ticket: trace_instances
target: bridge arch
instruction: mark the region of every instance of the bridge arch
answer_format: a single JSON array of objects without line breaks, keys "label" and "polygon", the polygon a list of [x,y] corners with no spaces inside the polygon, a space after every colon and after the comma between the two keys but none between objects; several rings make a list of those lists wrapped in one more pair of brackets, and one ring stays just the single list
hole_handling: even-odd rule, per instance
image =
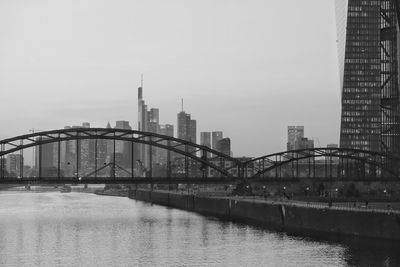
[{"label": "bridge arch", "polygon": [[[68,129],[64,129],[38,132],[14,137],[6,139],[0,141],[0,157],[2,158],[9,154],[29,148],[36,147],[40,147],[47,144],[58,143],[58,149],[60,149],[60,143],[66,141],[91,140],[101,140],[124,141],[132,143],[132,152],[134,143],[146,145],[163,149],[179,154],[201,164],[202,166],[213,169],[223,176],[232,178],[233,176],[228,169],[221,165],[216,164],[216,161],[231,162],[230,166],[234,166],[240,169],[242,164],[239,160],[205,146],[199,145],[192,142],[172,137],[154,133],[132,130],[109,128],[72,128]],[[60,166],[60,153],[58,156],[58,170]]]},{"label": "bridge arch", "polygon": [[[311,149],[304,149],[274,153],[249,160],[243,163],[244,169],[248,169],[251,165],[255,170],[255,172],[251,178],[257,178],[262,176],[268,172],[275,170],[276,172],[283,166],[291,164],[297,164],[297,169],[299,163],[302,162],[305,164],[310,163],[310,159],[325,158],[325,162],[328,159],[336,158],[340,161],[337,164],[344,160],[361,163],[357,166],[365,167],[366,165],[371,167],[382,174],[394,177],[398,177],[399,173],[400,159],[399,157],[378,152],[354,149],[338,148],[313,148]],[[349,173],[340,173],[339,175],[347,174]],[[313,160],[314,168],[316,163]]]}]

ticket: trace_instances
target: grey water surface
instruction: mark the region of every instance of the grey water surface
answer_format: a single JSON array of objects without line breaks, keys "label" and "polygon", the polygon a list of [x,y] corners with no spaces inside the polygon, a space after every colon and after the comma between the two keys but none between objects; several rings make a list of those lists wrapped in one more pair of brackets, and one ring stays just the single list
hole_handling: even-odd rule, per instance
[{"label": "grey water surface", "polygon": [[0,266],[319,266],[397,266],[400,262],[396,252],[384,248],[359,245],[353,246],[286,235],[251,226],[230,222],[222,221],[212,217],[206,217],[198,214],[145,203],[121,197],[98,196],[93,194],[48,192],[44,193],[22,192],[0,192]]}]

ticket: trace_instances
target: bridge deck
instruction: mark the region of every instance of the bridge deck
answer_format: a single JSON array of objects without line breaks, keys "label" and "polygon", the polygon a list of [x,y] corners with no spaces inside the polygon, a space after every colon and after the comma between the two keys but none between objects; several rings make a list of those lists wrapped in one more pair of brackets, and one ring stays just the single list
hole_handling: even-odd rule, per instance
[{"label": "bridge deck", "polygon": [[[173,177],[169,178],[163,177],[155,177],[151,178],[139,177],[100,177],[94,178],[58,177],[46,177],[44,178],[6,178],[0,179],[0,184],[229,184],[243,181],[243,179],[231,177],[210,177],[206,178],[200,177],[192,177],[188,178],[180,177]],[[375,177],[377,178],[365,177],[354,178],[342,177],[338,178],[332,177],[314,177],[310,178],[306,177],[278,177],[280,178],[272,177],[260,177],[256,178],[251,178],[247,180],[248,182],[271,183],[314,182],[400,182],[400,178],[396,177]]]}]

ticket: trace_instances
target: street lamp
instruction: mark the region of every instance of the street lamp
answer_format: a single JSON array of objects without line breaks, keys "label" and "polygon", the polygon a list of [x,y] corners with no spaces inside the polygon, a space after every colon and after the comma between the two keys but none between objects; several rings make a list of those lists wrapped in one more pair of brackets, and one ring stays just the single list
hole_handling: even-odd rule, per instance
[{"label": "street lamp", "polygon": [[265,200],[267,196],[266,186],[264,185],[262,186],[263,190],[263,196]]}]

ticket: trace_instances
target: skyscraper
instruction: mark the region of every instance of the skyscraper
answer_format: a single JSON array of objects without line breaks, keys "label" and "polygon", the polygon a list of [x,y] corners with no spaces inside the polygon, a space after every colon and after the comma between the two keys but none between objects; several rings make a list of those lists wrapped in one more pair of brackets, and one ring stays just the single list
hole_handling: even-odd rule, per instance
[{"label": "skyscraper", "polygon": [[[108,144],[112,145],[113,142],[111,140],[99,139],[97,142],[97,156],[95,159],[95,164],[97,168],[97,170],[101,168],[105,165],[107,164],[107,159],[108,153],[112,150],[108,151]],[[109,174],[109,171],[107,170],[101,170],[101,171],[96,174],[99,175]],[[108,122],[107,127],[107,128],[111,128],[110,124]]]},{"label": "skyscraper", "polygon": [[[80,160],[81,158],[80,167],[80,174],[85,175],[90,173],[95,170],[94,169],[95,151],[95,141],[93,140],[81,140],[79,141],[80,149]],[[86,122],[82,123],[82,128],[90,128],[90,124],[89,122]]]},{"label": "skyscraper", "polygon": [[172,137],[174,136],[174,126],[170,124],[166,124],[164,125],[160,125],[160,134]]},{"label": "skyscraper", "polygon": [[[131,142],[117,140],[119,141],[115,141],[116,164],[126,167],[131,166],[132,148]],[[115,129],[131,130],[132,128],[129,123],[128,121],[120,120],[121,121],[116,121],[116,124]],[[116,160],[119,159],[119,161]]]},{"label": "skyscraper", "polygon": [[21,169],[23,166],[23,164],[24,160],[22,155],[20,154],[9,154],[8,156],[7,154],[6,167],[7,173],[13,176],[19,176],[20,174]]},{"label": "skyscraper", "polygon": [[223,138],[217,142],[217,150],[222,153],[229,156],[230,154],[231,156],[231,142],[230,138]]},{"label": "skyscraper", "polygon": [[146,117],[147,110],[143,97],[143,88],[142,86],[138,88],[138,130],[141,131],[146,131],[147,127],[146,122],[145,116]]},{"label": "skyscraper", "polygon": [[177,118],[177,128],[178,126],[177,132],[178,138],[181,139],[196,143],[197,139],[196,137],[197,133],[196,130],[197,132],[196,120],[192,120],[190,114],[186,113],[182,111],[178,113]]},{"label": "skyscraper", "polygon": [[[143,98],[143,78],[142,80],[141,87],[138,88],[138,130],[141,131],[155,133],[160,133],[159,116],[159,108],[152,108],[149,110]],[[137,144],[134,149],[135,159],[140,161],[143,166],[148,169],[150,168],[150,152],[151,150],[152,162],[154,163],[158,163],[158,154],[160,149],[153,147],[152,148],[148,145],[141,144]],[[151,138],[146,137],[147,141]]]},{"label": "skyscraper", "polygon": [[[123,153],[130,149],[130,142],[122,141],[116,141],[115,144],[116,148],[115,149],[116,153]],[[128,121],[120,120],[121,121],[116,121],[116,124],[115,129],[131,130],[132,129]]]},{"label": "skyscraper", "polygon": [[221,140],[222,138],[223,140],[223,132],[221,131],[213,131],[212,134],[212,149],[217,150],[217,142]]},{"label": "skyscraper", "polygon": [[296,144],[302,140],[303,137],[304,139],[304,126],[288,126],[288,136],[287,147],[287,151],[289,151],[297,149],[297,145]]},{"label": "skyscraper", "polygon": [[[163,135],[173,137],[174,135],[174,126],[170,124],[166,124],[164,125],[160,125],[160,134]],[[165,149],[158,149],[157,160],[160,163],[167,163],[168,159],[168,151]],[[170,159],[168,160],[172,160],[174,153],[169,152],[170,154]],[[162,141],[161,143],[164,145],[168,145],[168,141]]]},{"label": "skyscraper", "polygon": [[206,146],[210,148],[211,148],[211,133],[209,132],[201,132],[200,135],[200,145]]},{"label": "skyscraper", "polygon": [[193,143],[197,143],[197,121],[195,120],[190,120],[189,131],[189,141],[191,141]]},{"label": "skyscraper", "polygon": [[[44,177],[48,177],[54,175],[54,170],[56,170],[57,164],[58,155],[57,148],[58,150],[57,144],[53,143],[47,143],[49,144],[44,144],[38,147],[35,152],[35,166],[37,170],[41,169],[41,175]],[[42,138],[37,138],[37,141],[49,139],[50,138],[44,137]]]},{"label": "skyscraper", "polygon": [[[143,98],[143,78],[142,81],[141,85],[138,89],[138,131],[147,131],[147,119],[146,121],[147,113],[147,107]],[[138,152],[139,154],[137,160],[144,162],[147,157],[146,151],[146,146],[142,144],[138,144]]]},{"label": "skyscraper", "polygon": [[340,70],[342,77],[342,103],[341,126],[340,147],[378,151],[394,154],[399,154],[400,148],[400,125],[399,74],[399,48],[399,25],[398,14],[399,0],[368,1],[354,0],[336,0],[336,5],[338,33],[338,43]]},{"label": "skyscraper", "polygon": [[347,15],[348,1],[348,0],[335,0],[336,23],[337,27],[337,40],[338,52],[338,56],[340,75],[340,82],[341,90],[343,86],[344,64],[345,53],[346,37]]},{"label": "skyscraper", "polygon": [[148,121],[147,123],[148,127],[147,131],[154,133],[159,133],[159,109],[157,108],[151,108],[148,112],[147,110],[148,117],[147,115]]}]

